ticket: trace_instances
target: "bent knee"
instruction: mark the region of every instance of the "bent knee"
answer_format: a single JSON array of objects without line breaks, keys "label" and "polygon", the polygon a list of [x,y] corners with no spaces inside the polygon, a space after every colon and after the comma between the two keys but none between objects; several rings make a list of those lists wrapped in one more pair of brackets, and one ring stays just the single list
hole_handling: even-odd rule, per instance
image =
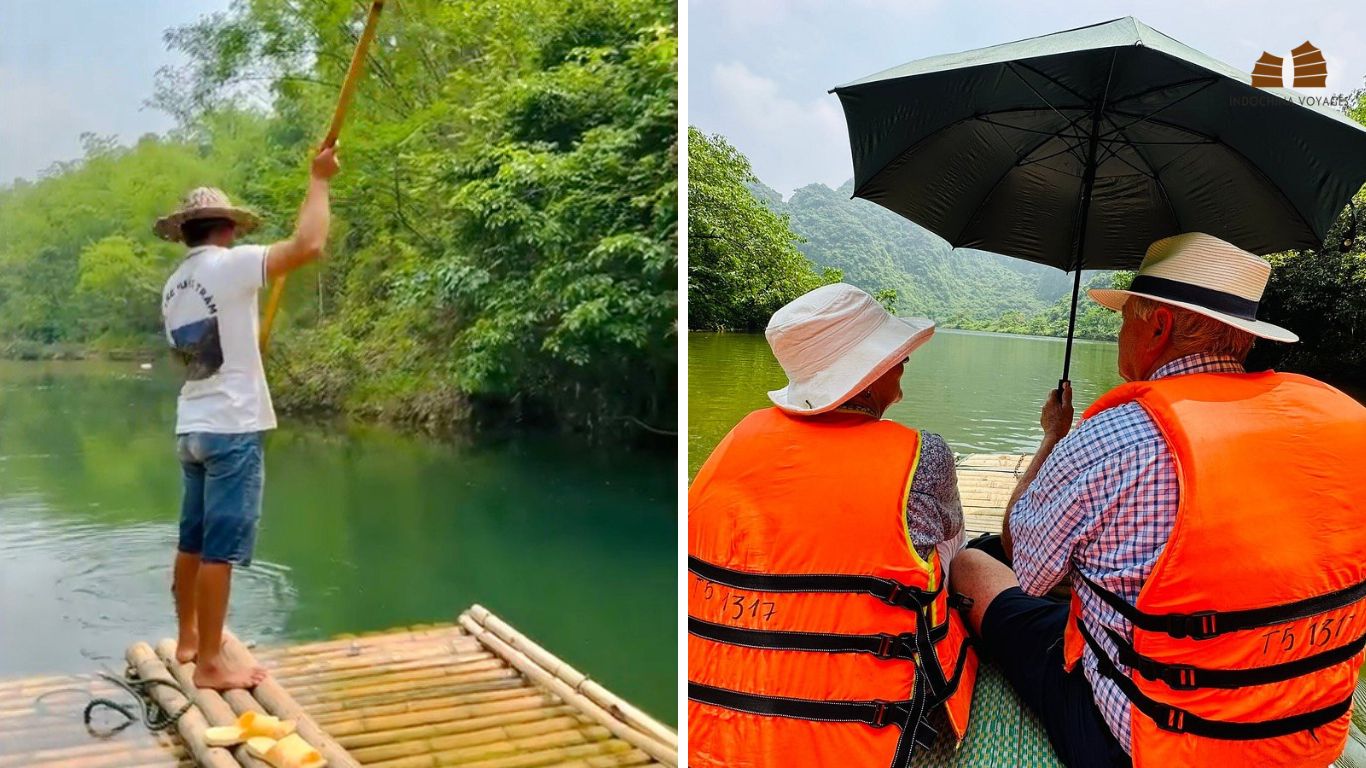
[{"label": "bent knee", "polygon": [[950,589],[969,598],[972,602],[966,613],[972,628],[977,631],[987,608],[996,597],[1010,588],[1019,586],[1018,580],[1011,569],[987,553],[970,549],[962,551],[955,556],[950,567]]}]

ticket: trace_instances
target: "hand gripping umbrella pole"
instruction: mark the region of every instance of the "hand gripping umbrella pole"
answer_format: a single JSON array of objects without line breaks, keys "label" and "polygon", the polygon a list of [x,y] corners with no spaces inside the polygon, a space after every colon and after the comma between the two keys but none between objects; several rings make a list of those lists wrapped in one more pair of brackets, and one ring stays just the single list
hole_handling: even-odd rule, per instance
[{"label": "hand gripping umbrella pole", "polygon": [[[320,147],[320,151],[335,145],[364,66],[366,53],[375,35],[380,14],[386,0],[372,0],[363,31],[358,41],[342,85],[328,132]],[[259,346],[262,353],[266,351],[274,321],[282,300],[286,279],[284,274],[275,280],[268,300],[260,331]]]}]

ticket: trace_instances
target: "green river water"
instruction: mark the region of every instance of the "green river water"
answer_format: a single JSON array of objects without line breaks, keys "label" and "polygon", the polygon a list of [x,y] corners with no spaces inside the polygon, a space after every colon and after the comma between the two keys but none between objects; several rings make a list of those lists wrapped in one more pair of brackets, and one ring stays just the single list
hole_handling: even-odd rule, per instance
[{"label": "green river water", "polygon": [[[955,452],[1033,452],[1042,437],[1038,414],[1044,398],[1060,377],[1065,346],[1062,339],[939,330],[932,339],[912,355],[903,380],[904,399],[887,411],[887,418],[943,435]],[[747,412],[770,404],[766,392],[784,386],[786,379],[761,334],[690,333],[688,339],[688,443],[689,477],[694,475],[712,449]],[[1108,342],[1075,341],[1070,375],[1077,414],[1105,391],[1122,381],[1116,370],[1116,346]]]},{"label": "green river water", "polygon": [[[555,437],[528,435],[451,444],[370,428],[302,422],[286,414],[266,443],[266,494],[255,563],[235,575],[229,623],[240,636],[266,644],[453,619],[473,602],[482,604],[573,665],[662,720],[675,723],[677,694],[676,467],[672,456],[595,449]],[[175,635],[169,582],[181,485],[173,435],[176,380],[165,363],[143,372],[136,363],[0,363],[0,677],[123,669],[122,652],[130,643]]]}]

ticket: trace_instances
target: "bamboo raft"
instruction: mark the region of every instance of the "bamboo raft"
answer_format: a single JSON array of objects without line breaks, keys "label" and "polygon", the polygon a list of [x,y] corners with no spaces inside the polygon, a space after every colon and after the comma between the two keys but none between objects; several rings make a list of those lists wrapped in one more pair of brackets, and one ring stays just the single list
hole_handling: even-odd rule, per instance
[{"label": "bamboo raft", "polygon": [[1027,454],[971,454],[959,457],[956,461],[959,491],[963,507],[966,531],[969,538],[985,533],[999,534],[1002,530],[1005,508],[1018,481],[1028,466],[1032,456]]},{"label": "bamboo raft", "polygon": [[[210,748],[203,740],[209,726],[232,724],[240,713],[251,710],[298,720],[297,731],[336,768],[426,768],[430,766],[477,766],[481,768],[529,768],[552,765],[597,768],[678,764],[677,734],[526,638],[477,604],[460,616],[457,624],[424,626],[259,651],[259,661],[271,675],[252,691],[198,691],[192,684],[193,666],[175,661],[173,640],[130,646],[126,659],[139,678],[172,680],[194,697],[193,705],[170,732],[150,734],[138,723],[108,739],[97,739],[87,732],[80,715],[89,695],[127,702],[130,697],[106,681],[72,676],[37,677],[0,682],[0,768],[191,768],[265,768],[242,749]],[[150,691],[163,707],[175,712],[187,702],[183,694],[159,685]],[[224,652],[239,661],[253,662],[253,653],[229,633]]]}]

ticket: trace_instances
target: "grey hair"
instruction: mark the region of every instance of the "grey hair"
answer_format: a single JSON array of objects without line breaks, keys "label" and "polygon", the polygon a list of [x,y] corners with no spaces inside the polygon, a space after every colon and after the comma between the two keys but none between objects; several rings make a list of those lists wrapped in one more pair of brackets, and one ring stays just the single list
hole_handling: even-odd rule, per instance
[{"label": "grey hair", "polygon": [[1140,320],[1148,320],[1158,307],[1167,308],[1174,317],[1173,344],[1176,349],[1189,353],[1203,353],[1229,356],[1240,362],[1245,362],[1255,340],[1255,335],[1210,317],[1179,307],[1159,302],[1140,296],[1130,296],[1123,307]]}]

